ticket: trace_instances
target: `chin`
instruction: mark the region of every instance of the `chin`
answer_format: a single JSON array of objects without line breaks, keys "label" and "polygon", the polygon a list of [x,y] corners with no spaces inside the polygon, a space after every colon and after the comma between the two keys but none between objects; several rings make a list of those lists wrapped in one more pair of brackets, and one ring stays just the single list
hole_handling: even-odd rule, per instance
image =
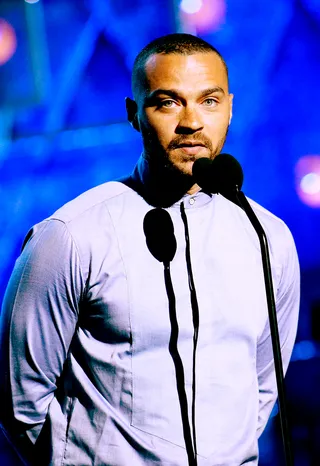
[{"label": "chin", "polygon": [[175,158],[170,159],[171,165],[180,172],[186,175],[192,176],[192,171],[193,165],[196,160],[200,158],[207,158],[212,159],[218,154],[204,153],[202,154],[185,157],[182,157],[178,159],[173,159]]},{"label": "chin", "polygon": [[181,161],[174,163],[176,162],[173,162],[173,166],[181,173],[185,175],[192,176],[192,172],[193,164],[196,159],[191,159],[193,160],[185,161],[181,162]]}]

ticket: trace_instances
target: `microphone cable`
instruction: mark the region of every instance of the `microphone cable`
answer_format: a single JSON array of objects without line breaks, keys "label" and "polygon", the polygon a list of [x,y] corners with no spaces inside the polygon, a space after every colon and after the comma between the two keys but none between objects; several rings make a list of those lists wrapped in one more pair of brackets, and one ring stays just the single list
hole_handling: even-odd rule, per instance
[{"label": "microphone cable", "polygon": [[192,422],[193,440],[195,460],[195,464],[197,465],[197,452],[196,429],[196,353],[198,341],[199,329],[199,309],[193,275],[191,262],[190,245],[190,239],[187,218],[183,202],[181,202],[180,207],[180,211],[183,223],[184,223],[186,247],[186,259],[191,302],[192,310],[193,325],[194,329],[193,340],[193,354],[192,377]]},{"label": "microphone cable", "polygon": [[175,368],[177,389],[180,403],[181,417],[182,418],[183,430],[189,466],[197,466],[196,453],[194,452],[190,426],[188,412],[188,402],[185,387],[185,380],[183,364],[182,360],[178,351],[178,339],[179,329],[176,310],[176,302],[172,283],[169,263],[164,264],[164,272],[166,289],[169,303],[169,312],[171,327],[171,332],[169,344],[169,351],[173,360]]},{"label": "microphone cable", "polygon": [[158,261],[163,263],[164,267],[164,277],[169,306],[169,315],[171,327],[171,331],[169,343],[169,351],[174,364],[176,377],[176,383],[180,407],[183,431],[184,438],[189,466],[197,466],[196,456],[194,452],[190,426],[188,412],[188,401],[185,389],[185,380],[183,363],[178,350],[178,344],[179,328],[176,309],[176,300],[171,277],[170,264],[176,252],[176,242],[173,224],[169,213],[165,210],[161,208],[156,208],[149,211],[144,218],[143,227],[146,238],[147,246],[150,252]]}]

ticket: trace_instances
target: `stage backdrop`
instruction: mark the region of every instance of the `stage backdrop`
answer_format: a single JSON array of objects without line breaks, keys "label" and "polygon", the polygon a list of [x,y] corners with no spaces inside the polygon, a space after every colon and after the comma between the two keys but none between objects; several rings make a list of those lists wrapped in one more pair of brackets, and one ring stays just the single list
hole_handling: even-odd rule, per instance
[{"label": "stage backdrop", "polygon": [[[230,88],[234,95],[234,115],[224,151],[233,154],[243,165],[245,175],[244,192],[284,220],[290,228],[296,241],[302,272],[302,293],[301,314],[297,340],[287,380],[297,466],[319,464],[320,453],[318,444],[320,411],[319,392],[320,290],[320,164],[319,112],[320,104],[320,4],[319,0],[162,0],[1,0],[0,9],[0,303],[24,236],[32,225],[48,216],[64,203],[91,187],[130,172],[141,151],[140,137],[126,121],[124,98],[131,95],[130,74],[134,57],[147,42],[160,35],[173,32],[191,32],[207,40],[221,52],[229,66]],[[276,408],[261,441],[261,466],[283,466]],[[0,449],[0,465],[19,464],[2,438]]]}]

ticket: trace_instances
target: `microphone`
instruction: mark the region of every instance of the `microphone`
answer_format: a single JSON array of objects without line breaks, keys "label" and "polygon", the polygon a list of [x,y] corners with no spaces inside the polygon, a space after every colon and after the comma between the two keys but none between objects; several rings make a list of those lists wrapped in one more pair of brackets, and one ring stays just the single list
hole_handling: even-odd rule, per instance
[{"label": "microphone", "polygon": [[286,464],[288,466],[293,466],[293,456],[291,444],[291,438],[288,423],[283,370],[275,301],[273,288],[272,275],[267,237],[261,224],[245,195],[241,190],[243,179],[243,172],[240,164],[235,158],[228,154],[220,154],[212,160],[205,158],[201,158],[195,161],[193,165],[193,176],[197,184],[204,190],[214,194],[219,193],[242,208],[256,232],[259,238],[263,270],[271,336],[273,350],[275,370],[278,393],[278,397],[280,420]]},{"label": "microphone", "polygon": [[193,176],[197,184],[204,190],[214,194],[219,193],[228,198],[237,190],[241,190],[243,182],[243,171],[239,162],[232,156],[228,154],[219,154],[212,160],[205,158],[200,158],[195,161],[193,165]]},{"label": "microphone", "polygon": [[150,252],[158,261],[167,264],[172,261],[175,255],[177,247],[176,239],[174,233],[174,227],[169,213],[165,210],[161,208],[155,208],[146,213],[145,218],[144,217],[143,227],[147,245]]},{"label": "microphone", "polygon": [[183,431],[189,466],[197,466],[197,460],[193,448],[191,432],[188,413],[188,401],[185,389],[185,380],[183,363],[178,350],[178,342],[179,328],[176,309],[176,300],[172,283],[170,269],[170,263],[175,255],[177,247],[173,223],[169,213],[165,210],[159,207],[151,210],[146,214],[143,223],[143,228],[146,239],[147,246],[150,252],[159,262],[163,262],[164,266],[164,276],[169,305],[169,315],[171,327],[171,331],[169,343],[169,351],[174,364],[176,377],[176,383],[180,407]]}]

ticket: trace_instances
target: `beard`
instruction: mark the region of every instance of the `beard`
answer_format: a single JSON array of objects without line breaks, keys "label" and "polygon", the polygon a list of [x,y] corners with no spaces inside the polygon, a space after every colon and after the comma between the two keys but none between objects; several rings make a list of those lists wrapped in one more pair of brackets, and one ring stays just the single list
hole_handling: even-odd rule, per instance
[{"label": "beard", "polygon": [[[149,130],[141,130],[144,149],[144,157],[150,162],[162,167],[162,168],[179,177],[188,178],[192,181],[192,174],[185,167],[186,162],[194,162],[197,158],[206,157],[212,160],[220,153],[226,140],[229,128],[229,124],[224,134],[215,144],[207,137],[201,133],[187,134],[179,134],[165,147],[161,144],[157,136]],[[184,154],[179,151],[179,147],[187,141],[190,142],[200,142],[206,150],[206,155],[199,156],[195,155]]]},{"label": "beard", "polygon": [[[155,207],[169,207],[179,200],[196,184],[192,174],[192,168],[188,162],[193,162],[198,158],[203,157],[202,153],[205,152],[207,158],[214,159],[220,152],[227,136],[228,128],[226,130],[224,135],[214,145],[208,138],[203,135],[197,134],[187,135],[177,135],[165,148],[161,143],[156,134],[146,129],[141,128],[144,150],[142,156],[144,160],[142,174],[142,179],[141,194],[147,202]],[[205,150],[201,150],[201,155],[197,156],[183,153],[183,150],[179,150],[179,145],[187,141],[199,141],[204,146]]]}]

